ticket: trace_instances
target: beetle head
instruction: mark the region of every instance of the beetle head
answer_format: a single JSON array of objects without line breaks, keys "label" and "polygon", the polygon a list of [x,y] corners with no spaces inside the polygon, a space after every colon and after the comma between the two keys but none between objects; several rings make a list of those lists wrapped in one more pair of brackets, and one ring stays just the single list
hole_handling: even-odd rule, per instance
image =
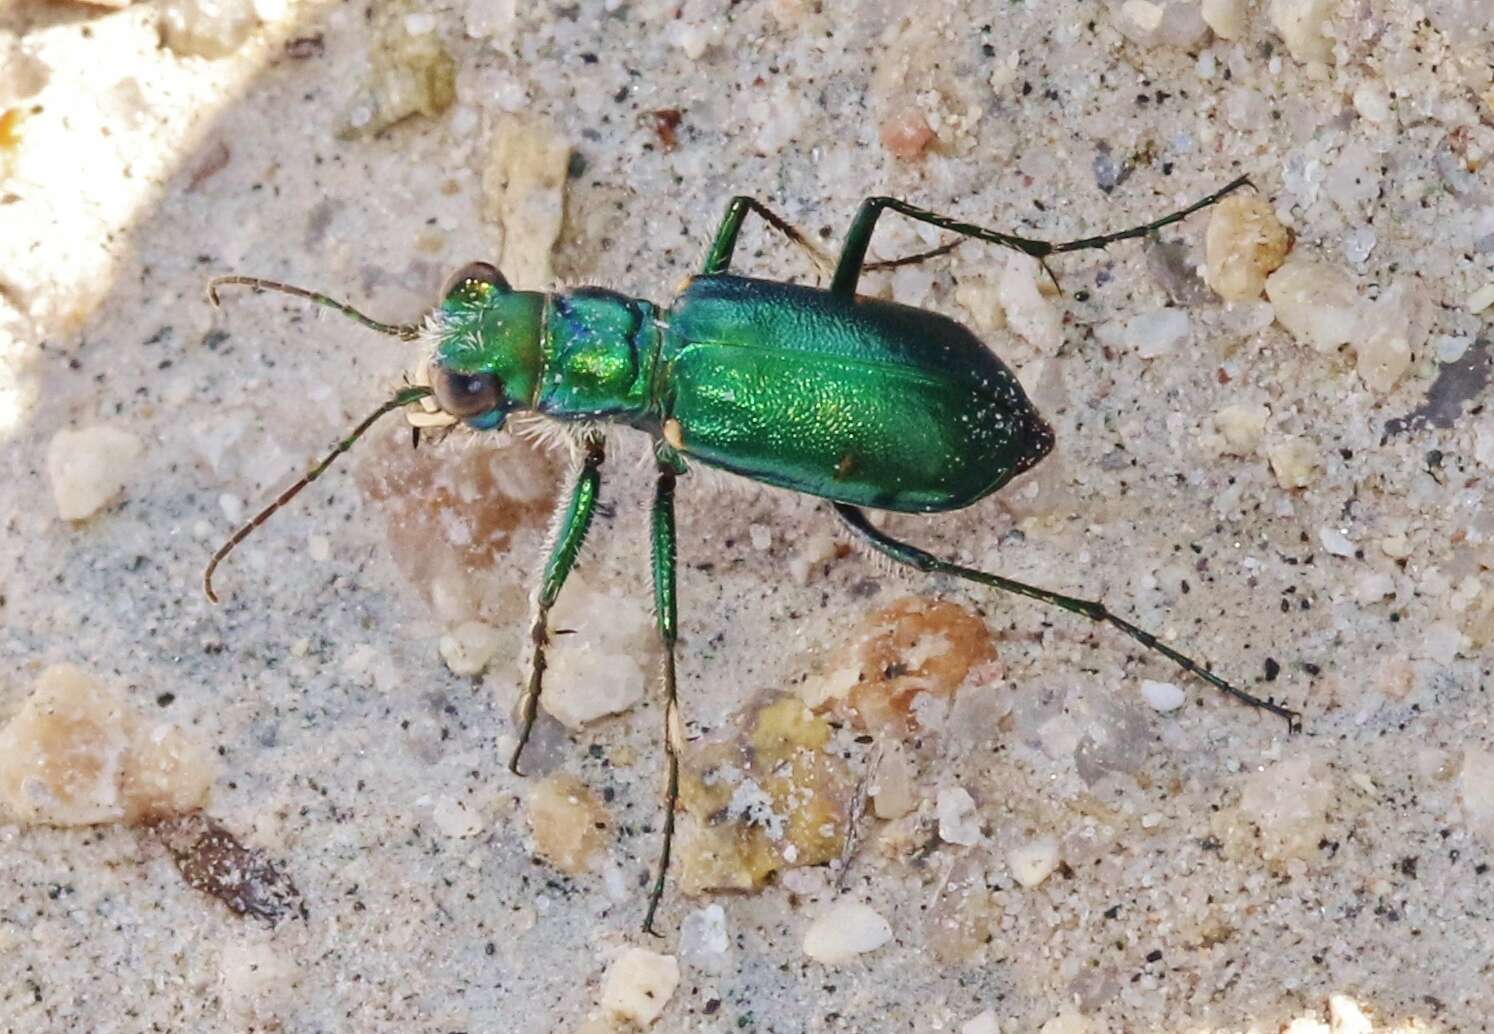
[{"label": "beetle head", "polygon": [[420,427],[460,421],[476,429],[498,429],[509,413],[534,397],[541,364],[544,293],[514,291],[495,266],[479,262],[462,267],[449,280],[438,308],[433,312],[423,335],[431,342],[432,350],[420,377],[434,392],[423,401],[424,413],[410,412],[410,422]]}]

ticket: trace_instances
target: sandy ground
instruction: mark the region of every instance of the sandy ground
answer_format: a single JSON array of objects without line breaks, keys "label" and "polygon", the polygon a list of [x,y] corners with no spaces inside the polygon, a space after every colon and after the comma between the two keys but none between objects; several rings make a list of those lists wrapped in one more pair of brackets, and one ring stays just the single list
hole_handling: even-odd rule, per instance
[{"label": "sandy ground", "polygon": [[[353,5],[11,3],[0,25],[0,713],[12,772],[0,832],[0,1029],[11,1032],[191,1030],[572,1032],[623,1029],[631,993],[669,967],[630,946],[676,959],[679,984],[655,991],[659,1031],[906,1031],[1483,1030],[1494,1011],[1494,741],[1487,695],[1494,624],[1494,424],[1486,407],[1494,253],[1494,110],[1487,1],[1203,3],[1061,4],[832,5],[799,0]],[[1058,240],[1128,226],[1176,208],[1245,172],[1290,234],[1308,286],[1226,303],[1201,280],[1208,214],[1141,241],[1055,259],[1061,297],[998,249],[970,242],[942,261],[867,277],[865,288],[969,322],[1012,364],[1058,433],[1056,452],[1029,478],[967,512],[888,527],[966,562],[1106,601],[1251,689],[1302,711],[1304,734],[1232,703],[1111,631],[952,583],[900,578],[833,544],[830,514],[809,501],[681,481],[681,690],[692,738],[720,733],[748,701],[821,683],[866,617],[912,591],[952,601],[982,618],[998,656],[964,678],[952,716],[920,704],[921,726],[902,739],[911,811],[889,822],[866,814],[849,865],[789,870],[756,894],[667,895],[657,940],[637,932],[657,843],[661,747],[645,555],[649,473],[619,448],[556,661],[555,692],[646,698],[578,731],[544,720],[526,781],[506,771],[526,598],[564,462],[512,441],[452,438],[414,453],[391,419],[224,564],[215,608],[198,588],[204,559],[240,520],[371,409],[416,361],[410,346],[282,297],[227,294],[218,312],[203,299],[205,277],[230,272],[277,277],[342,295],[384,320],[419,319],[454,267],[498,258],[515,286],[597,282],[662,302],[694,271],[728,196],[755,194],[832,250],[862,196],[885,193],[1013,232]],[[605,827],[576,873],[560,872],[527,798],[543,773],[568,773],[589,789]],[[70,805],[28,784],[61,662],[79,667],[76,722],[60,732],[98,748]],[[805,931],[837,901],[865,903],[891,934],[861,916],[864,952],[831,964],[805,954]],[[250,899],[207,876],[193,826],[141,824],[140,780],[156,814],[202,805]],[[754,225],[737,258],[754,275],[812,280],[813,267]],[[830,751],[854,778],[898,736],[865,736],[835,714]],[[939,243],[939,233],[888,218],[873,250],[889,258]]]}]

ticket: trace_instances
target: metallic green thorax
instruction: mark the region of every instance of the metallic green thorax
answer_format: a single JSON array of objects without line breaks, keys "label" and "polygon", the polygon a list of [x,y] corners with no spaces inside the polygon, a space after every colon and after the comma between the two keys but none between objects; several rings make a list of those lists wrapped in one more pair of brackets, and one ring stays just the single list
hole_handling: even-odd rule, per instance
[{"label": "metallic green thorax", "polygon": [[572,292],[550,295],[546,306],[545,365],[540,392],[534,403],[535,410],[558,419],[614,419],[632,423],[650,408],[647,375],[656,353],[660,334],[654,304],[597,288],[580,288]]},{"label": "metallic green thorax", "polygon": [[929,512],[961,508],[990,493],[1046,455],[1053,438],[1009,369],[968,329],[945,317],[911,307],[779,282],[724,275],[695,276],[666,313],[650,303],[592,287],[548,295],[477,285],[449,296],[441,311],[440,363],[456,370],[494,373],[504,386],[506,409],[530,409],[561,421],[611,420],[653,432],[680,456],[766,483],[836,501],[895,510]]},{"label": "metallic green thorax", "polygon": [[437,362],[456,371],[493,373],[503,386],[507,409],[533,410],[562,420],[613,419],[632,422],[649,407],[647,371],[656,353],[659,336],[655,305],[599,288],[582,288],[566,293],[517,292],[474,281],[447,297],[437,315]]}]

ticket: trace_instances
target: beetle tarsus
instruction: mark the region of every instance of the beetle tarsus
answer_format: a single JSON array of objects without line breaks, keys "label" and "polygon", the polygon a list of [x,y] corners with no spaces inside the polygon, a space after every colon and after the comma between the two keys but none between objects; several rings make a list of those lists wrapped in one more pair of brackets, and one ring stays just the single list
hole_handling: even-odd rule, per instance
[{"label": "beetle tarsus", "polygon": [[669,462],[660,459],[651,519],[651,557],[654,587],[656,624],[663,648],[664,732],[667,766],[663,827],[658,866],[643,924],[645,933],[654,933],[653,922],[664,893],[670,862],[680,790],[680,758],[685,746],[684,732],[678,704],[675,658],[677,635],[676,577],[677,555],[674,497],[677,473]]},{"label": "beetle tarsus", "polygon": [[1112,613],[1099,601],[1079,599],[939,558],[919,548],[888,535],[873,526],[860,508],[836,502],[832,507],[848,528],[873,549],[897,562],[925,572],[947,574],[985,586],[1050,604],[1095,622],[1109,624],[1147,648],[1168,658],[1184,670],[1201,678],[1223,692],[1245,703],[1283,718],[1288,722],[1289,732],[1301,731],[1301,715],[1267,698],[1263,699],[1238,688],[1180,652],[1161,642],[1151,633]]},{"label": "beetle tarsus", "polygon": [[556,515],[549,554],[535,599],[529,637],[530,651],[529,677],[518,705],[520,727],[517,744],[510,759],[509,770],[520,776],[519,760],[536,724],[546,662],[546,648],[549,642],[548,616],[580,553],[597,507],[601,482],[600,469],[605,457],[605,440],[599,435],[593,434],[586,437],[584,458],[577,472],[568,503]]}]

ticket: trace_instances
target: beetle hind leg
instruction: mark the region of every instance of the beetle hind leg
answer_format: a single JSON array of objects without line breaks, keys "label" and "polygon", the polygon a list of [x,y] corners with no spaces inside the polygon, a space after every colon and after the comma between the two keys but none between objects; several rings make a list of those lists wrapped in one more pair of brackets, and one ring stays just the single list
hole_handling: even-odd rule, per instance
[{"label": "beetle hind leg", "polygon": [[[702,270],[702,275],[716,275],[729,271],[736,243],[747,214],[754,213],[802,249],[821,275],[830,276],[836,271],[836,261],[800,230],[756,199],[744,194],[732,198],[714,237]],[[957,238],[937,247],[911,255],[864,264],[865,270],[884,270],[915,264],[947,254],[960,245],[965,238]]]},{"label": "beetle hind leg", "polygon": [[808,255],[811,261],[822,273],[828,274],[834,270],[834,260],[793,225],[756,199],[746,195],[737,195],[729,201],[726,212],[715,234],[702,269],[702,275],[714,275],[727,272],[730,267],[737,240],[746,216],[753,212],[797,245]]},{"label": "beetle hind leg", "polygon": [[1143,225],[1112,233],[1058,243],[1016,236],[962,221],[921,208],[899,199],[882,196],[869,197],[862,202],[842,248],[830,289],[832,293],[854,295],[862,271],[873,267],[865,262],[868,245],[877,220],[884,211],[892,210],[915,220],[973,238],[1007,247],[1032,256],[1041,262],[1051,255],[1072,251],[1103,248],[1118,241],[1139,238],[1182,219],[1217,202],[1230,193],[1250,185],[1248,178],[1241,176],[1214,193],[1186,207]]},{"label": "beetle hind leg", "polygon": [[1187,656],[1161,642],[1152,634],[1110,612],[1101,602],[1078,599],[938,558],[923,550],[885,534],[871,524],[862,509],[837,502],[834,507],[837,514],[855,535],[872,548],[896,562],[924,572],[948,574],[978,584],[1043,602],[1097,622],[1108,624],[1147,648],[1168,658],[1184,670],[1206,681],[1221,691],[1251,706],[1285,719],[1291,732],[1301,731],[1301,715],[1269,699],[1262,699],[1234,686]]}]

